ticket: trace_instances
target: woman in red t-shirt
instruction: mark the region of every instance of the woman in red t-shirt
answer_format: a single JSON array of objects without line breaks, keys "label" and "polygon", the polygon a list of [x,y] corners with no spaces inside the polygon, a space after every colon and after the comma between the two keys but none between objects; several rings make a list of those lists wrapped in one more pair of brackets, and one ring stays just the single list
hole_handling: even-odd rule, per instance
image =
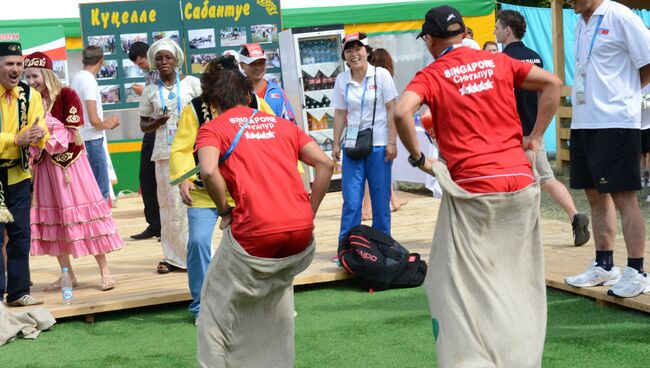
[{"label": "woman in red t-shirt", "polygon": [[[222,218],[220,229],[231,224],[233,237],[250,255],[266,258],[284,258],[302,251],[312,242],[313,218],[327,191],[333,170],[334,164],[311,138],[290,121],[248,108],[251,97],[251,85],[238,70],[225,69],[215,74],[213,93],[206,96],[219,112],[218,117],[202,126],[197,137],[196,144],[201,170],[201,177]],[[302,180],[295,166],[297,159],[315,168],[315,176],[311,196],[305,191]],[[236,204],[235,208],[230,208],[226,200],[224,181]],[[232,154],[225,156],[232,146]]]},{"label": "woman in red t-shirt", "polygon": [[[253,91],[247,79],[236,69],[223,69],[214,74],[213,88],[202,95],[207,105],[217,106],[218,116],[200,128],[196,141],[201,178],[221,217],[222,240],[210,266],[203,284],[197,334],[197,356],[200,367],[211,367],[217,362],[224,366],[259,367],[263,366],[290,367],[295,365],[292,282],[294,277],[307,268],[314,257],[313,218],[329,186],[334,164],[311,138],[290,121],[248,108]],[[311,196],[306,192],[296,166],[298,158],[316,170]],[[227,205],[225,186],[237,204],[233,209]]]}]

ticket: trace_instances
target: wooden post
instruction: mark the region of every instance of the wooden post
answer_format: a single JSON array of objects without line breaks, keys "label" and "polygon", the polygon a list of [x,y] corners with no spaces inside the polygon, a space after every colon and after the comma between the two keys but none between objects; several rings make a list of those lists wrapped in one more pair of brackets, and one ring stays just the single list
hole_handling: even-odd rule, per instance
[{"label": "wooden post", "polygon": [[[565,83],[565,62],[564,43],[563,20],[563,0],[553,0],[551,4],[552,24],[552,34],[553,56],[554,70],[556,75]],[[562,167],[562,163],[563,161],[561,151],[563,149],[561,135],[561,118],[559,113],[556,113],[555,117],[556,141],[556,165],[558,169]]]}]

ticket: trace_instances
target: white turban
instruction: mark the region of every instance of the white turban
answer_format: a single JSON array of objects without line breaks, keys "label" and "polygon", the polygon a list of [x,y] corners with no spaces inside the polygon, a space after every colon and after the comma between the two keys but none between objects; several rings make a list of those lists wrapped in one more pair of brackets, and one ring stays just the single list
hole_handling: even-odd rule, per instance
[{"label": "white turban", "polygon": [[182,67],[184,60],[184,54],[182,50],[178,44],[174,41],[170,39],[161,39],[153,43],[150,47],[147,53],[147,59],[149,64],[151,68],[155,68],[155,57],[158,52],[163,50],[171,52],[174,56],[176,60],[176,68],[180,69]]}]

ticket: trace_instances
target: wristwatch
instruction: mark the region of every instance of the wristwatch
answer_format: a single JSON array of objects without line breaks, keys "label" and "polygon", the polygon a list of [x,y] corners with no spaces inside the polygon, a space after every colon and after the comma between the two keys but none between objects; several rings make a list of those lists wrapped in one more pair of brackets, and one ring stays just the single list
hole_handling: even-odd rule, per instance
[{"label": "wristwatch", "polygon": [[217,209],[218,216],[223,217],[227,216],[231,214],[233,208],[229,205],[228,206],[226,210],[222,212],[218,210]]},{"label": "wristwatch", "polygon": [[417,167],[418,168],[422,166],[425,162],[425,156],[422,151],[421,153],[420,151],[420,156],[417,160],[415,159],[410,155],[409,154],[408,161],[413,167]]}]

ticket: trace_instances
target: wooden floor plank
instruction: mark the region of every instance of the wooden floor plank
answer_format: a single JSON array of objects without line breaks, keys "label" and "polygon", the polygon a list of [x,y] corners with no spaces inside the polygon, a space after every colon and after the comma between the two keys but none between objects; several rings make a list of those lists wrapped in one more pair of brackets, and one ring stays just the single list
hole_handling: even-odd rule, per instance
[{"label": "wooden floor plank", "polygon": [[[59,276],[59,269],[55,258],[44,256],[31,258],[32,279],[35,283],[31,291],[35,297],[44,301],[46,306],[57,318],[79,316],[97,317],[97,313],[190,300],[186,273],[173,273],[162,275],[155,272],[156,265],[162,258],[160,243],[155,240],[132,241],[128,235],[138,233],[146,227],[143,215],[141,199],[138,195],[120,199],[113,215],[125,244],[123,249],[108,255],[109,264],[117,283],[116,288],[105,292],[101,291],[98,269],[93,257],[86,257],[72,261],[80,285],[74,290],[75,302],[69,306],[62,305],[60,292],[42,292],[43,288]],[[565,285],[564,276],[581,272],[588,266],[594,256],[593,241],[582,247],[572,247],[571,225],[563,221],[542,220],[546,270],[546,282],[548,286],[600,300],[605,304],[609,303],[650,313],[650,294],[628,299],[615,298],[607,295],[605,287],[580,289]],[[314,284],[342,280],[350,277],[331,261],[336,251],[336,241],[339,229],[342,198],[340,193],[328,193],[317,216],[315,233],[317,254],[312,265],[295,279],[295,285]],[[392,214],[392,235],[410,250],[418,252],[427,260],[435,225],[435,221],[440,201],[429,197],[400,192],[400,196],[409,198],[409,203],[399,211]],[[623,265],[625,261],[625,248],[621,235],[616,240],[616,264]],[[217,230],[213,238],[215,246],[220,242],[221,232]]]}]

